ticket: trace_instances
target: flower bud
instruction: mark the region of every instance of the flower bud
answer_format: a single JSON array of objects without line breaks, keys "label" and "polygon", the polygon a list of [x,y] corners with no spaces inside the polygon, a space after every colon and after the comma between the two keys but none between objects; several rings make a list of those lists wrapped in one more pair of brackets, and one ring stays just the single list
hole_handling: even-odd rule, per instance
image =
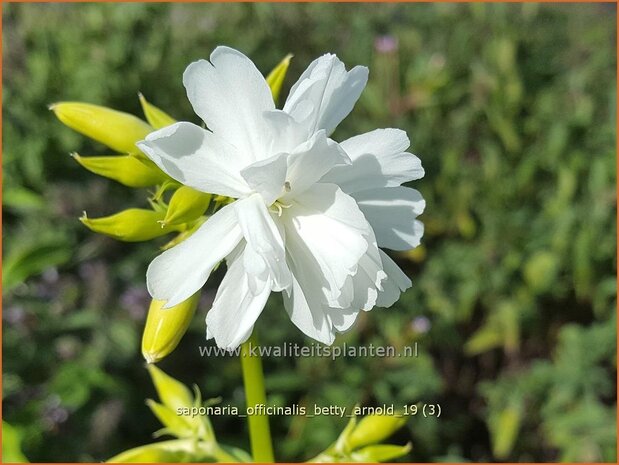
[{"label": "flower bud", "polygon": [[191,417],[186,417],[178,415],[176,411],[162,404],[156,402],[151,399],[147,399],[146,403],[152,412],[164,426],[164,429],[157,432],[157,435],[165,434],[169,434],[180,438],[185,437],[193,437],[195,429]]},{"label": "flower bud", "polygon": [[[179,408],[191,408],[194,404],[194,399],[190,390],[184,384],[170,376],[152,364],[148,364],[147,368],[158,395],[159,399],[163,405],[175,411]],[[167,309],[166,311],[173,309]]]},{"label": "flower bud", "polygon": [[196,448],[196,442],[192,439],[176,439],[153,443],[126,450],[106,461],[109,463],[182,463],[190,461],[194,456]]},{"label": "flower bud", "polygon": [[162,110],[148,102],[142,94],[138,92],[138,95],[144,114],[148,122],[154,129],[159,129],[173,124],[177,121]]},{"label": "flower bud", "polygon": [[114,180],[129,187],[139,188],[144,187],[148,187],[160,184],[169,179],[156,165],[149,161],[140,159],[133,155],[122,155],[87,157],[83,157],[76,153],[70,154],[81,166],[94,173]]},{"label": "flower bud", "polygon": [[162,224],[181,224],[196,220],[205,212],[209,205],[212,197],[211,194],[201,192],[186,186],[182,186],[175,191],[170,200],[168,209]]},{"label": "flower bud", "polygon": [[71,128],[119,152],[130,153],[138,151],[135,142],[144,139],[146,135],[153,131],[152,127],[140,119],[130,114],[114,110],[106,107],[77,102],[62,102],[50,105],[50,110],[54,111],[59,120]]},{"label": "flower bud", "polygon": [[142,338],[142,353],[144,357],[149,364],[156,363],[171,353],[176,347],[185,333],[189,325],[197,307],[200,297],[201,292],[197,291],[193,296],[181,303],[173,307],[165,309],[163,307],[166,301],[152,300],[149,310]]},{"label": "flower bud", "polygon": [[179,244],[188,238],[200,228],[207,219],[205,216],[201,217],[192,224],[188,224],[186,229],[181,232],[161,247],[161,250],[167,250]]},{"label": "flower bud", "polygon": [[381,442],[403,426],[406,422],[405,417],[398,417],[391,415],[367,415],[359,421],[357,425],[348,438],[348,444],[352,450],[361,447],[372,444],[376,444]]},{"label": "flower bud", "polygon": [[290,61],[293,56],[292,54],[288,54],[269,74],[266,79],[272,93],[274,101],[277,102],[282,86],[284,80],[290,63]]},{"label": "flower bud", "polygon": [[370,463],[389,462],[406,454],[410,451],[412,447],[410,443],[403,446],[393,445],[375,445],[366,447],[358,450],[352,453],[351,456],[353,462],[366,463]]},{"label": "flower bud", "polygon": [[88,218],[85,213],[80,219],[83,224],[94,232],[104,234],[119,240],[130,242],[146,241],[166,234],[170,232],[183,230],[183,226],[163,225],[161,223],[166,213],[151,210],[131,208],[110,216],[92,219]]}]

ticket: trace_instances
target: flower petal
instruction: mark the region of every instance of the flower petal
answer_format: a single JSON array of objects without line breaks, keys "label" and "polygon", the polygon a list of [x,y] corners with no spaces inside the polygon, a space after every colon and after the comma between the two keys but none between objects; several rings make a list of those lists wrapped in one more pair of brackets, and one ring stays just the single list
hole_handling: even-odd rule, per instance
[{"label": "flower petal", "polygon": [[379,129],[353,137],[340,143],[341,148],[346,152],[352,161],[352,166],[339,166],[334,168],[323,178],[323,182],[331,182],[337,184],[345,193],[353,193],[363,190],[384,187],[394,187],[409,181],[422,178],[424,174],[420,159],[405,150],[411,145],[405,132],[400,129]]},{"label": "flower petal", "polygon": [[[262,277],[261,282],[267,279],[263,272],[268,272],[268,276],[273,282],[273,290],[278,292],[291,286],[291,274],[286,263],[284,244],[282,236],[265,205],[260,194],[254,194],[249,197],[234,203],[237,219],[247,243],[245,254],[250,254],[254,276]],[[263,260],[264,269],[260,268],[259,260]]]},{"label": "flower petal", "polygon": [[233,204],[225,207],[216,213],[208,220],[193,234],[187,239],[178,245],[164,252],[153,260],[147,269],[147,288],[154,299],[168,301],[163,308],[170,308],[187,299],[203,286],[207,280],[213,267],[233,250],[242,238],[241,229],[238,225]]},{"label": "flower petal", "polygon": [[387,279],[382,282],[383,290],[379,292],[378,299],[376,303],[377,306],[386,308],[392,306],[399,298],[401,293],[412,286],[412,282],[393,260],[384,252],[380,249],[380,255],[385,273],[387,274]]},{"label": "flower petal", "polygon": [[352,308],[345,309],[337,309],[329,308],[328,311],[333,325],[335,329],[339,332],[344,332],[351,328],[357,318],[359,314],[359,308]]},{"label": "flower petal", "polygon": [[[243,255],[241,255],[230,263],[226,274],[219,287],[213,304],[207,315],[206,320],[208,336],[214,337],[218,346],[232,351],[249,337],[254,324],[263,310],[271,291],[271,285],[257,286],[250,281],[257,279],[245,271]],[[250,290],[257,287],[262,289],[255,294]]]},{"label": "flower petal", "polygon": [[358,310],[369,311],[376,305],[379,291],[382,290],[382,282],[388,277],[383,270],[383,266],[374,235],[373,233],[366,237],[368,244],[368,251],[360,258],[357,273],[353,276],[349,276],[344,286],[343,294],[350,296],[347,301],[343,298],[337,299],[344,309],[348,306]]},{"label": "flower petal", "polygon": [[351,111],[367,83],[368,69],[362,66],[356,66],[351,71],[347,72],[343,63],[334,54],[326,54],[312,62],[292,88],[283,110],[290,114],[298,121],[303,121],[308,129],[308,135],[324,128],[329,136],[337,126]]},{"label": "flower petal", "polygon": [[145,140],[137,143],[138,147],[160,168],[171,177],[184,184],[203,192],[212,193],[233,197],[239,197],[249,192],[249,188],[239,173],[243,162],[237,150],[218,136],[191,123],[185,122],[179,122],[149,134]]},{"label": "flower petal", "polygon": [[184,72],[183,81],[189,99],[195,111],[213,132],[238,148],[248,158],[248,162],[266,158],[265,148],[268,134],[263,112],[275,109],[271,92],[265,79],[250,59],[239,51],[226,47],[217,47],[210,56],[210,61],[200,60],[190,64]]},{"label": "flower petal", "polygon": [[389,188],[381,188],[361,191],[351,195],[357,200],[359,207],[371,225],[374,230],[379,246],[395,250],[408,250],[418,246],[424,230],[423,224],[415,218],[422,213],[425,207],[425,201],[417,190],[404,187],[393,187]]},{"label": "flower petal", "polygon": [[[315,297],[308,302],[306,295],[293,273],[292,284],[292,291],[290,295],[283,293],[284,306],[291,320],[303,333],[312,338],[327,345],[331,345],[336,337],[327,310]],[[313,294],[306,294],[311,298]]]},{"label": "flower petal", "polygon": [[283,200],[292,199],[297,197],[319,181],[325,174],[335,166],[350,164],[350,159],[337,143],[332,140],[327,138],[324,130],[320,130],[313,135],[310,139],[296,148],[290,155],[288,159],[288,168],[286,178],[288,182],[287,189],[288,192],[283,196]]},{"label": "flower petal", "polygon": [[294,266],[296,271],[293,271],[305,293],[311,292],[321,294],[325,304],[339,308],[338,300],[347,277],[356,273],[359,261],[368,249],[368,243],[365,237],[372,230],[352,198],[342,192],[337,186],[330,184],[316,184],[294,200],[290,208],[283,211],[282,219],[286,232],[286,244],[289,260],[289,266]]},{"label": "flower petal", "polygon": [[288,153],[280,153],[267,159],[256,162],[243,169],[241,175],[247,183],[253,190],[261,195],[267,205],[271,205],[276,200],[285,192],[284,187],[287,175],[288,167]]}]

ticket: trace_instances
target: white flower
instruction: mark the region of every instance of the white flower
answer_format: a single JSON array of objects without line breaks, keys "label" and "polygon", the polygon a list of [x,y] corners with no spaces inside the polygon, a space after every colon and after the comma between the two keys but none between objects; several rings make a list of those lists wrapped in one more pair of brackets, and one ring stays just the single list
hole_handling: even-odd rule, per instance
[{"label": "white flower", "polygon": [[360,310],[391,305],[411,282],[378,245],[405,250],[417,246],[424,227],[414,218],[422,212],[425,203],[417,191],[397,186],[406,181],[424,176],[418,158],[405,152],[409,142],[403,131],[391,129],[373,131],[338,144],[328,137],[354,106],[367,81],[367,68],[358,66],[347,72],[342,62],[333,55],[326,55],[314,61],[293,87],[282,111],[275,108],[268,84],[252,62],[240,52],[226,47],[217,47],[208,61],[202,60],[190,64],[182,77],[191,104],[210,130],[183,121],[150,134],[137,145],[164,171],[180,182],[201,191],[232,197],[236,200],[215,213],[188,239],[154,259],[147,272],[147,286],[153,298],[166,301],[169,308],[188,298],[205,284],[214,266],[225,258],[229,267],[206,319],[207,333],[221,347],[232,349],[248,338],[272,291],[282,291],[285,307],[293,323],[312,338],[331,345],[337,332],[350,328]]}]

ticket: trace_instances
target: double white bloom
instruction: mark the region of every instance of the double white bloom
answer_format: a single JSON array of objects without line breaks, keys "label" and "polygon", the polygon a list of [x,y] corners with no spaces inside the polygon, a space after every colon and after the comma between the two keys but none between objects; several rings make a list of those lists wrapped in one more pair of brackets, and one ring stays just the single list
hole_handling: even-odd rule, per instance
[{"label": "double white bloom", "polygon": [[190,64],[182,77],[191,104],[210,130],[183,121],[149,134],[138,146],[165,172],[180,182],[195,189],[238,199],[215,213],[190,238],[154,259],[147,271],[148,290],[155,299],[166,300],[169,308],[190,297],[205,284],[213,268],[224,258],[229,267],[206,318],[208,335],[221,347],[233,349],[248,338],[272,291],[282,291],[285,307],[293,323],[308,336],[331,345],[337,332],[345,331],[353,324],[360,310],[391,306],[412,282],[378,246],[402,251],[418,246],[424,225],[415,219],[426,206],[419,192],[399,185],[425,175],[418,157],[406,152],[410,142],[403,130],[380,129],[337,143],[328,136],[351,111],[367,82],[368,68],[358,66],[347,72],[342,62],[334,55],[324,55],[313,62],[292,88],[283,110],[276,110],[268,84],[253,63],[244,54],[226,47],[217,47],[208,61],[202,60]]}]

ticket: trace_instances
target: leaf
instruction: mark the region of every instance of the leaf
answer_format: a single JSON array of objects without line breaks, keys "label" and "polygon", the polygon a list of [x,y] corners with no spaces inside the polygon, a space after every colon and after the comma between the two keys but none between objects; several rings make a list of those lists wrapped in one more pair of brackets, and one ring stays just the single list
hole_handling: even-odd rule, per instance
[{"label": "leaf", "polygon": [[65,263],[71,258],[72,254],[68,244],[65,240],[60,238],[47,240],[37,243],[23,244],[20,248],[12,249],[6,258],[3,264],[3,274],[2,279],[3,291],[7,292],[30,277],[38,274],[51,267],[61,265]]},{"label": "leaf", "polygon": [[27,463],[29,462],[21,450],[21,443],[22,439],[19,431],[8,423],[4,421],[2,423],[2,463]]},{"label": "leaf", "polygon": [[3,206],[7,207],[13,210],[25,213],[31,212],[29,213],[40,211],[44,209],[46,204],[44,199],[44,197],[25,187],[21,186],[17,187],[5,187],[3,192],[2,201]]},{"label": "leaf", "polygon": [[513,448],[520,428],[522,417],[522,410],[521,405],[517,404],[508,407],[499,413],[496,419],[490,423],[490,428],[492,439],[493,454],[497,459],[502,460],[507,459]]}]

